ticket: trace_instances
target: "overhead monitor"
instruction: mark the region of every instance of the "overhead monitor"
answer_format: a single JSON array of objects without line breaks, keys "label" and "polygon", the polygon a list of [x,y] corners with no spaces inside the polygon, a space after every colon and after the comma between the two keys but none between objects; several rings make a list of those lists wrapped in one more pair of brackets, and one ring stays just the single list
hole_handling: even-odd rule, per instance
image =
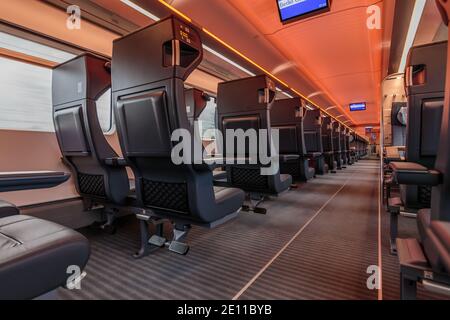
[{"label": "overhead monitor", "polygon": [[354,103],[350,104],[350,110],[351,112],[360,111],[364,111],[368,108],[367,107],[365,102],[360,102],[362,103]]},{"label": "overhead monitor", "polygon": [[282,23],[286,23],[291,22],[298,19],[305,18],[318,14],[329,11],[331,6],[331,0],[277,0],[280,17]]}]

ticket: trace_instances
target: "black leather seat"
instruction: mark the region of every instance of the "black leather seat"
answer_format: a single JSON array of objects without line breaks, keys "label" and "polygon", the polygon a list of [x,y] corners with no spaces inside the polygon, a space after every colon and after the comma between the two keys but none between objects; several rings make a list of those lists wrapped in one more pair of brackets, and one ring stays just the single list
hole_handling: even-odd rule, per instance
[{"label": "black leather seat", "polygon": [[53,71],[53,114],[57,138],[65,163],[69,165],[73,174],[76,189],[83,199],[88,210],[101,203],[105,208],[104,212],[107,216],[107,223],[102,227],[114,232],[113,221],[118,209],[129,205],[134,199],[129,197],[131,190],[125,160],[120,158],[107,141],[100,124],[97,111],[97,101],[103,94],[107,94],[111,86],[110,61],[104,58],[86,53],[55,67]]},{"label": "black leather seat", "polygon": [[313,167],[314,155],[308,155],[306,150],[303,120],[305,111],[300,98],[286,99],[276,100],[273,104],[271,110],[271,121],[272,129],[279,129],[279,136],[280,170],[282,174],[287,174],[291,175],[293,179],[297,179],[305,182],[315,177],[315,168]]},{"label": "black leather seat", "polygon": [[345,163],[347,165],[353,165],[354,161],[351,155],[350,140],[351,142],[352,137],[351,132],[349,128],[344,128],[343,134],[344,136],[344,140],[345,158],[346,156]]},{"label": "black leather seat", "polygon": [[17,215],[20,213],[18,208],[14,205],[8,202],[1,200],[0,201],[0,219],[3,218],[15,215]]},{"label": "black leather seat", "polygon": [[72,266],[79,267],[82,271],[88,260],[90,251],[87,239],[77,232],[50,222],[22,215],[14,215],[0,219],[0,300],[32,299],[38,297],[67,284],[68,277],[71,275],[68,268]]},{"label": "black leather seat", "polygon": [[[407,76],[406,88],[408,101],[408,114],[406,134],[406,147],[405,157],[407,162],[416,163],[428,169],[434,169],[436,162],[436,158],[438,150],[444,100],[445,73],[442,72],[446,67],[447,42],[439,42],[411,48],[408,58],[407,67],[408,74],[414,74],[411,82]],[[401,185],[401,197],[403,205],[407,210],[416,210],[424,208],[429,208],[431,204],[431,188],[427,185],[421,184],[418,180],[416,185]],[[421,80],[424,76],[426,72],[426,81]]]},{"label": "black leather seat", "polygon": [[304,129],[305,145],[308,156],[312,159],[317,174],[322,175],[326,174],[329,170],[328,165],[325,161],[323,144],[322,137],[322,115],[320,110],[308,110],[305,115],[303,120],[304,124]]},{"label": "black leather seat", "polygon": [[[445,76],[441,69],[446,68],[447,41],[412,47],[408,57],[406,83],[406,88],[408,100],[408,114],[406,136],[406,162],[389,162],[389,169],[392,170],[393,180],[399,184],[401,204],[405,211],[415,212],[431,206],[433,187],[440,183],[440,173],[434,170],[441,138],[441,126],[443,116]],[[397,205],[389,209],[391,216],[391,243],[394,243],[397,235],[397,216],[400,210]],[[428,225],[419,225],[430,220],[426,219],[418,219],[419,227],[422,237]]]},{"label": "black leather seat", "polygon": [[[260,130],[267,130],[263,139],[267,139],[267,156],[272,162],[277,161],[270,149],[272,138],[268,135],[271,131],[271,116],[270,111],[275,100],[275,84],[265,75],[220,83],[218,89],[218,102],[219,128],[224,138],[224,154],[226,159],[244,159],[245,165],[234,160],[234,164],[226,164],[228,185],[240,188],[255,196],[272,195],[277,195],[289,189],[292,183],[292,177],[288,175],[280,175],[279,171],[265,175],[261,173],[263,168],[268,167],[270,164],[262,164],[260,150]],[[256,141],[247,141],[241,150],[239,150],[239,143],[234,143],[234,148],[227,149],[228,142],[227,131],[236,132],[256,132]]]},{"label": "black leather seat", "polygon": [[322,141],[324,154],[326,163],[328,166],[331,173],[335,173],[338,167],[338,164],[334,150],[335,132],[333,129],[333,120],[329,116],[322,118]]},{"label": "black leather seat", "polygon": [[339,122],[333,120],[331,126],[332,124],[333,138],[333,146],[334,158],[336,162],[336,169],[338,170],[342,170],[343,168],[343,151],[341,143],[342,143],[342,137],[341,126]]},{"label": "black leather seat", "polygon": [[[119,138],[124,156],[133,170],[136,181],[136,196],[140,206],[151,209],[154,215],[173,221],[175,225],[174,239],[170,243],[170,250],[185,254],[188,248],[184,242],[190,224],[211,228],[223,223],[237,216],[245,196],[244,192],[238,189],[214,189],[213,182],[214,165],[210,165],[201,159],[194,159],[196,144],[201,153],[203,149],[200,141],[193,139],[186,109],[184,81],[201,62],[203,54],[200,35],[194,26],[185,23],[173,16],[114,41],[112,73],[113,91],[113,100]],[[173,149],[182,141],[172,141],[173,132],[187,134],[191,141],[184,144],[186,148],[181,163],[177,163],[172,156]],[[148,240],[144,234],[142,239],[143,251]],[[180,35],[179,29],[186,31]]]},{"label": "black leather seat", "polygon": [[[436,165],[435,170],[428,170],[425,166],[418,166],[417,174],[421,179],[425,176],[440,175],[439,184],[433,186],[433,191],[431,203],[431,210],[420,210],[418,218],[419,230],[421,234],[421,243],[415,239],[397,239],[397,244],[401,270],[401,299],[416,299],[417,291],[417,283],[421,282],[424,288],[449,295],[450,281],[450,214],[449,188],[450,160],[448,151],[449,139],[449,124],[450,117],[448,100],[450,91],[450,66],[448,62],[450,58],[450,54],[446,54],[446,71],[445,102],[442,107],[442,124],[438,146],[428,144],[423,146],[426,150],[430,151],[430,147],[437,151]],[[441,52],[438,50],[433,57],[428,57],[428,61],[432,58],[437,60],[430,63],[436,67],[424,68],[424,60],[418,59],[418,65],[414,64],[408,70],[406,78],[418,87],[410,90],[426,90],[435,85],[441,86],[444,84],[433,82],[436,78],[432,75],[428,77],[430,71],[438,72],[437,68],[442,69],[442,65],[435,65],[435,61],[442,61]],[[436,0],[445,24],[449,24],[450,3],[444,0]],[[441,100],[442,94],[438,92],[434,95],[434,99],[426,99],[423,103],[423,107],[429,102],[435,102]],[[425,95],[418,95],[419,100]],[[430,128],[431,132],[437,128]],[[418,170],[421,168],[425,167],[425,170]],[[431,112],[431,114],[436,115],[436,112]],[[420,136],[422,140],[427,138]],[[442,71],[440,76],[442,79]]]}]

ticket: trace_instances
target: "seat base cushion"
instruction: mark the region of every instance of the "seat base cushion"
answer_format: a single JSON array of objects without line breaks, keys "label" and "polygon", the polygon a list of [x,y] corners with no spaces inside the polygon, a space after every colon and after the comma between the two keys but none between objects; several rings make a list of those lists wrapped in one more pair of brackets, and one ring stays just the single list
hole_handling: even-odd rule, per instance
[{"label": "seat base cushion", "polygon": [[291,186],[293,182],[293,180],[292,176],[285,174],[280,174],[280,182],[278,186],[277,187],[277,192],[280,193],[281,193],[288,190]]},{"label": "seat base cushion", "polygon": [[425,245],[426,254],[429,259],[432,266],[438,271],[442,271],[450,273],[450,223],[441,221],[432,221],[427,231],[427,237]]},{"label": "seat base cushion", "polygon": [[0,219],[0,300],[21,299],[32,299],[65,285],[70,273],[69,267],[75,267],[82,271],[88,260],[90,251],[87,239],[77,232],[54,223],[31,217],[20,215]]}]

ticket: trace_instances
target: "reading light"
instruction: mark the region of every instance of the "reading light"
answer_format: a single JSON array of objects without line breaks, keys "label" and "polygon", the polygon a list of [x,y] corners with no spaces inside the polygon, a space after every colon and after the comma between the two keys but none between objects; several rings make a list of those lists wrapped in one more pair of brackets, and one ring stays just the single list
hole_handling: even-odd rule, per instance
[{"label": "reading light", "polygon": [[331,106],[325,109],[327,111],[334,109],[336,109],[336,106]]},{"label": "reading light", "polygon": [[344,117],[344,115],[340,115],[336,117],[336,119],[340,119],[340,118]]},{"label": "reading light", "polygon": [[422,15],[426,4],[426,0],[416,0],[415,3],[408,31],[402,56],[398,72],[401,73],[405,72],[406,63],[409,51],[412,46],[415,39],[416,35]]}]

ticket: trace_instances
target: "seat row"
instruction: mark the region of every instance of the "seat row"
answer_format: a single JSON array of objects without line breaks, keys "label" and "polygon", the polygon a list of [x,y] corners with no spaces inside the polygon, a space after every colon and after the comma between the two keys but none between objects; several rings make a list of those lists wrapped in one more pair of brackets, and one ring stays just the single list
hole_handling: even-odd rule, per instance
[{"label": "seat row", "polygon": [[[276,84],[265,75],[221,83],[218,88],[217,125],[223,136],[223,145],[208,155],[196,130],[195,121],[205,106],[207,95],[195,89],[185,90],[185,80],[199,66],[203,55],[201,39],[197,29],[173,16],[114,41],[113,60],[87,53],[53,68],[53,115],[56,134],[65,164],[70,167],[74,182],[87,211],[102,205],[105,222],[101,227],[112,232],[115,218],[124,212],[135,214],[140,224],[141,246],[135,257],[140,258],[163,247],[180,254],[186,254],[189,249],[185,239],[192,225],[214,228],[236,217],[241,210],[265,213],[258,205],[266,196],[276,196],[289,190],[295,180],[306,181],[317,175],[344,168],[364,156],[364,141],[317,110],[307,110],[304,101],[298,98],[276,101]],[[0,298],[24,299],[37,297],[67,283],[69,267],[75,266],[82,272],[89,257],[89,242],[76,232],[50,222],[20,215],[13,204],[0,203],[0,282],[7,285],[0,290]],[[97,112],[97,100],[108,90],[112,90],[112,101],[121,154],[112,148],[103,134]],[[245,139],[241,147],[235,136],[226,135],[229,130],[247,132],[252,129],[257,133],[255,141]],[[172,239],[166,239],[163,227],[169,222],[173,227]],[[133,172],[134,183],[130,183],[128,168]],[[274,139],[273,129],[278,129],[280,139]],[[14,276],[22,272],[25,283]],[[154,233],[150,233],[149,223],[156,226]],[[175,138],[174,132],[179,132],[179,139]],[[268,170],[275,163],[275,171]]]},{"label": "seat row", "polygon": [[[417,299],[417,284],[421,283],[425,289],[435,293],[450,295],[450,218],[449,183],[450,175],[449,128],[450,68],[447,42],[441,42],[411,48],[409,55],[406,76],[406,86],[408,115],[406,133],[405,161],[387,161],[392,178],[387,179],[387,198],[388,210],[391,216],[391,252],[399,255],[401,299]],[[416,218],[420,238],[401,238],[398,233],[398,219],[399,215],[410,218]],[[450,13],[450,6],[447,1],[436,0],[442,15],[444,23],[448,25]],[[392,184],[400,185],[400,197],[390,196],[389,191],[393,188]]]},{"label": "seat row", "polygon": [[[90,54],[84,54],[55,68],[53,75],[53,101],[56,133],[65,162],[71,167],[78,191],[85,201],[87,210],[99,204],[104,206],[108,221],[105,227],[110,227],[119,210],[130,207],[141,222],[141,250],[135,257],[141,257],[158,248],[168,246],[171,251],[186,255],[189,248],[184,241],[191,225],[213,228],[237,216],[240,210],[266,213],[265,209],[258,206],[267,196],[276,196],[290,188],[294,180],[306,181],[331,169],[341,169],[363,155],[362,143],[345,128],[319,111],[306,111],[305,105],[300,98],[276,100],[276,83],[264,75],[220,83],[218,87],[217,106],[217,125],[223,141],[213,154],[206,156],[202,141],[193,124],[205,106],[207,96],[198,90],[185,90],[185,81],[202,60],[201,38],[194,27],[171,17],[114,41],[112,65],[107,59]],[[104,137],[97,118],[96,101],[110,86],[117,129],[123,158],[112,149]],[[180,153],[181,162],[174,160],[174,153],[181,140],[173,137],[175,132],[188,133],[193,138]],[[169,242],[163,235],[162,224],[168,220],[174,225],[173,237]],[[131,191],[126,167],[132,168],[135,180],[135,189]],[[241,146],[236,136],[228,136],[230,130],[244,132],[244,141]],[[273,129],[278,129],[280,144],[274,149]],[[280,162],[274,172],[262,173],[277,161],[278,153]],[[156,234],[149,235],[148,222],[158,225]],[[255,141],[245,135],[250,129],[257,133]],[[180,35],[179,29],[190,31]],[[201,157],[195,155],[199,148]]]}]

